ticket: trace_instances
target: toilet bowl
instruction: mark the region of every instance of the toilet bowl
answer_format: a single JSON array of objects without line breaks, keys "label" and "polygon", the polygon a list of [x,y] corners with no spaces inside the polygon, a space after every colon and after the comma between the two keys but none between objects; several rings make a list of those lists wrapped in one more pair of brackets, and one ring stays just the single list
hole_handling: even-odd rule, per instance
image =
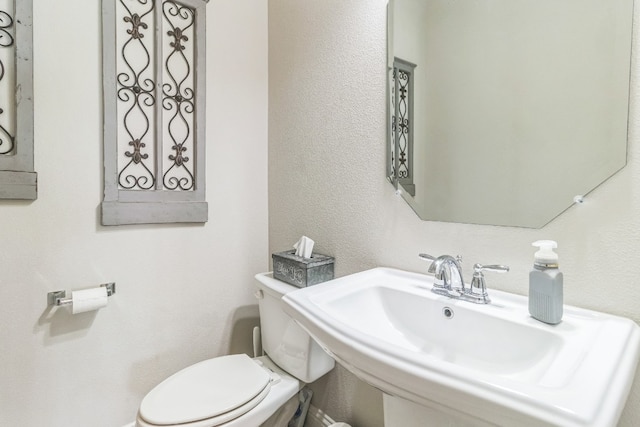
[{"label": "toilet bowl", "polygon": [[315,380],[332,369],[335,363],[282,309],[281,297],[297,288],[274,279],[270,273],[256,275],[258,289],[256,293],[260,311],[262,346],[267,355],[251,359],[245,354],[223,356],[199,362],[176,373],[159,384],[145,396],[139,408],[136,423],[136,427],[216,427],[284,427],[296,411],[298,404],[297,394],[304,384]]}]

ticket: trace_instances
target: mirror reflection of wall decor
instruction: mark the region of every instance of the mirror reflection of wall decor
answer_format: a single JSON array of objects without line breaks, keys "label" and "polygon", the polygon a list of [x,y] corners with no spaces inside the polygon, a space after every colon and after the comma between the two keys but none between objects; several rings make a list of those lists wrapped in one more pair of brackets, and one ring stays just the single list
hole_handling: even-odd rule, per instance
[{"label": "mirror reflection of wall decor", "polygon": [[[474,2],[459,2],[447,0],[389,0],[389,159],[387,168],[390,179],[403,190],[403,196],[421,218],[427,220],[540,228],[573,204],[575,196],[587,194],[626,164],[633,0],[566,0],[481,0]],[[406,152],[411,154],[411,186],[405,188],[402,179],[403,155],[402,126],[396,125],[398,84],[394,77],[398,59],[417,65],[413,71],[411,146]]]},{"label": "mirror reflection of wall decor", "polygon": [[33,68],[32,15],[33,5],[32,0],[0,0],[0,199],[12,199],[35,200],[37,196],[37,175],[34,169],[33,124]]},{"label": "mirror reflection of wall decor", "polygon": [[102,225],[144,223],[207,222],[208,208],[205,198],[205,48],[206,0],[103,0],[104,128],[105,193],[102,205]]},{"label": "mirror reflection of wall decor", "polygon": [[415,186],[413,182],[413,126],[414,122],[413,113],[413,76],[416,65],[395,57],[392,70],[390,91],[391,101],[391,133],[394,138],[394,142],[391,146],[390,161],[391,174],[397,178],[399,183],[411,196],[415,196]]}]

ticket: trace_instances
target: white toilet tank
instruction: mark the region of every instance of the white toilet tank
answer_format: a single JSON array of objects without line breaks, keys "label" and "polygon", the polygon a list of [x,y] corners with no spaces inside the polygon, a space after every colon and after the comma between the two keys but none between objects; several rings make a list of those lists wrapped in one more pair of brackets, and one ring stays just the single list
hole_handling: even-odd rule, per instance
[{"label": "white toilet tank", "polygon": [[334,368],[335,362],[294,320],[283,311],[282,295],[300,289],[274,278],[271,273],[263,273],[255,276],[258,282],[258,291],[256,295],[259,301],[262,342],[263,349],[272,361],[285,371],[306,383],[313,382]]}]

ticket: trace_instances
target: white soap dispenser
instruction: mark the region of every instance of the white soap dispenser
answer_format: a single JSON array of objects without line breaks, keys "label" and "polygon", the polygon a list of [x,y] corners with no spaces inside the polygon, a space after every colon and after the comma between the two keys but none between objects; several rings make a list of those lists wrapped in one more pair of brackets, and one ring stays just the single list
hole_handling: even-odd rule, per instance
[{"label": "white soap dispenser", "polygon": [[549,324],[556,324],[560,323],[563,313],[563,275],[558,268],[558,255],[552,250],[557,247],[556,241],[546,240],[541,240],[533,243],[532,245],[539,248],[534,257],[534,266],[529,275],[529,312],[533,318]]}]

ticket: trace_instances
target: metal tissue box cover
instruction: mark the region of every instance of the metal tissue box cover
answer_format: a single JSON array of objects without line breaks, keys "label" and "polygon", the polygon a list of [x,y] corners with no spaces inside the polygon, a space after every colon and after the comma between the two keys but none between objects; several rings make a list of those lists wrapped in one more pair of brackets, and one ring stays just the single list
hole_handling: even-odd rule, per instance
[{"label": "metal tissue box cover", "polygon": [[334,258],[324,255],[313,253],[311,258],[305,258],[295,255],[295,250],[291,250],[272,254],[273,264],[273,275],[277,279],[298,287],[305,287],[321,283],[330,280],[334,279]]}]

